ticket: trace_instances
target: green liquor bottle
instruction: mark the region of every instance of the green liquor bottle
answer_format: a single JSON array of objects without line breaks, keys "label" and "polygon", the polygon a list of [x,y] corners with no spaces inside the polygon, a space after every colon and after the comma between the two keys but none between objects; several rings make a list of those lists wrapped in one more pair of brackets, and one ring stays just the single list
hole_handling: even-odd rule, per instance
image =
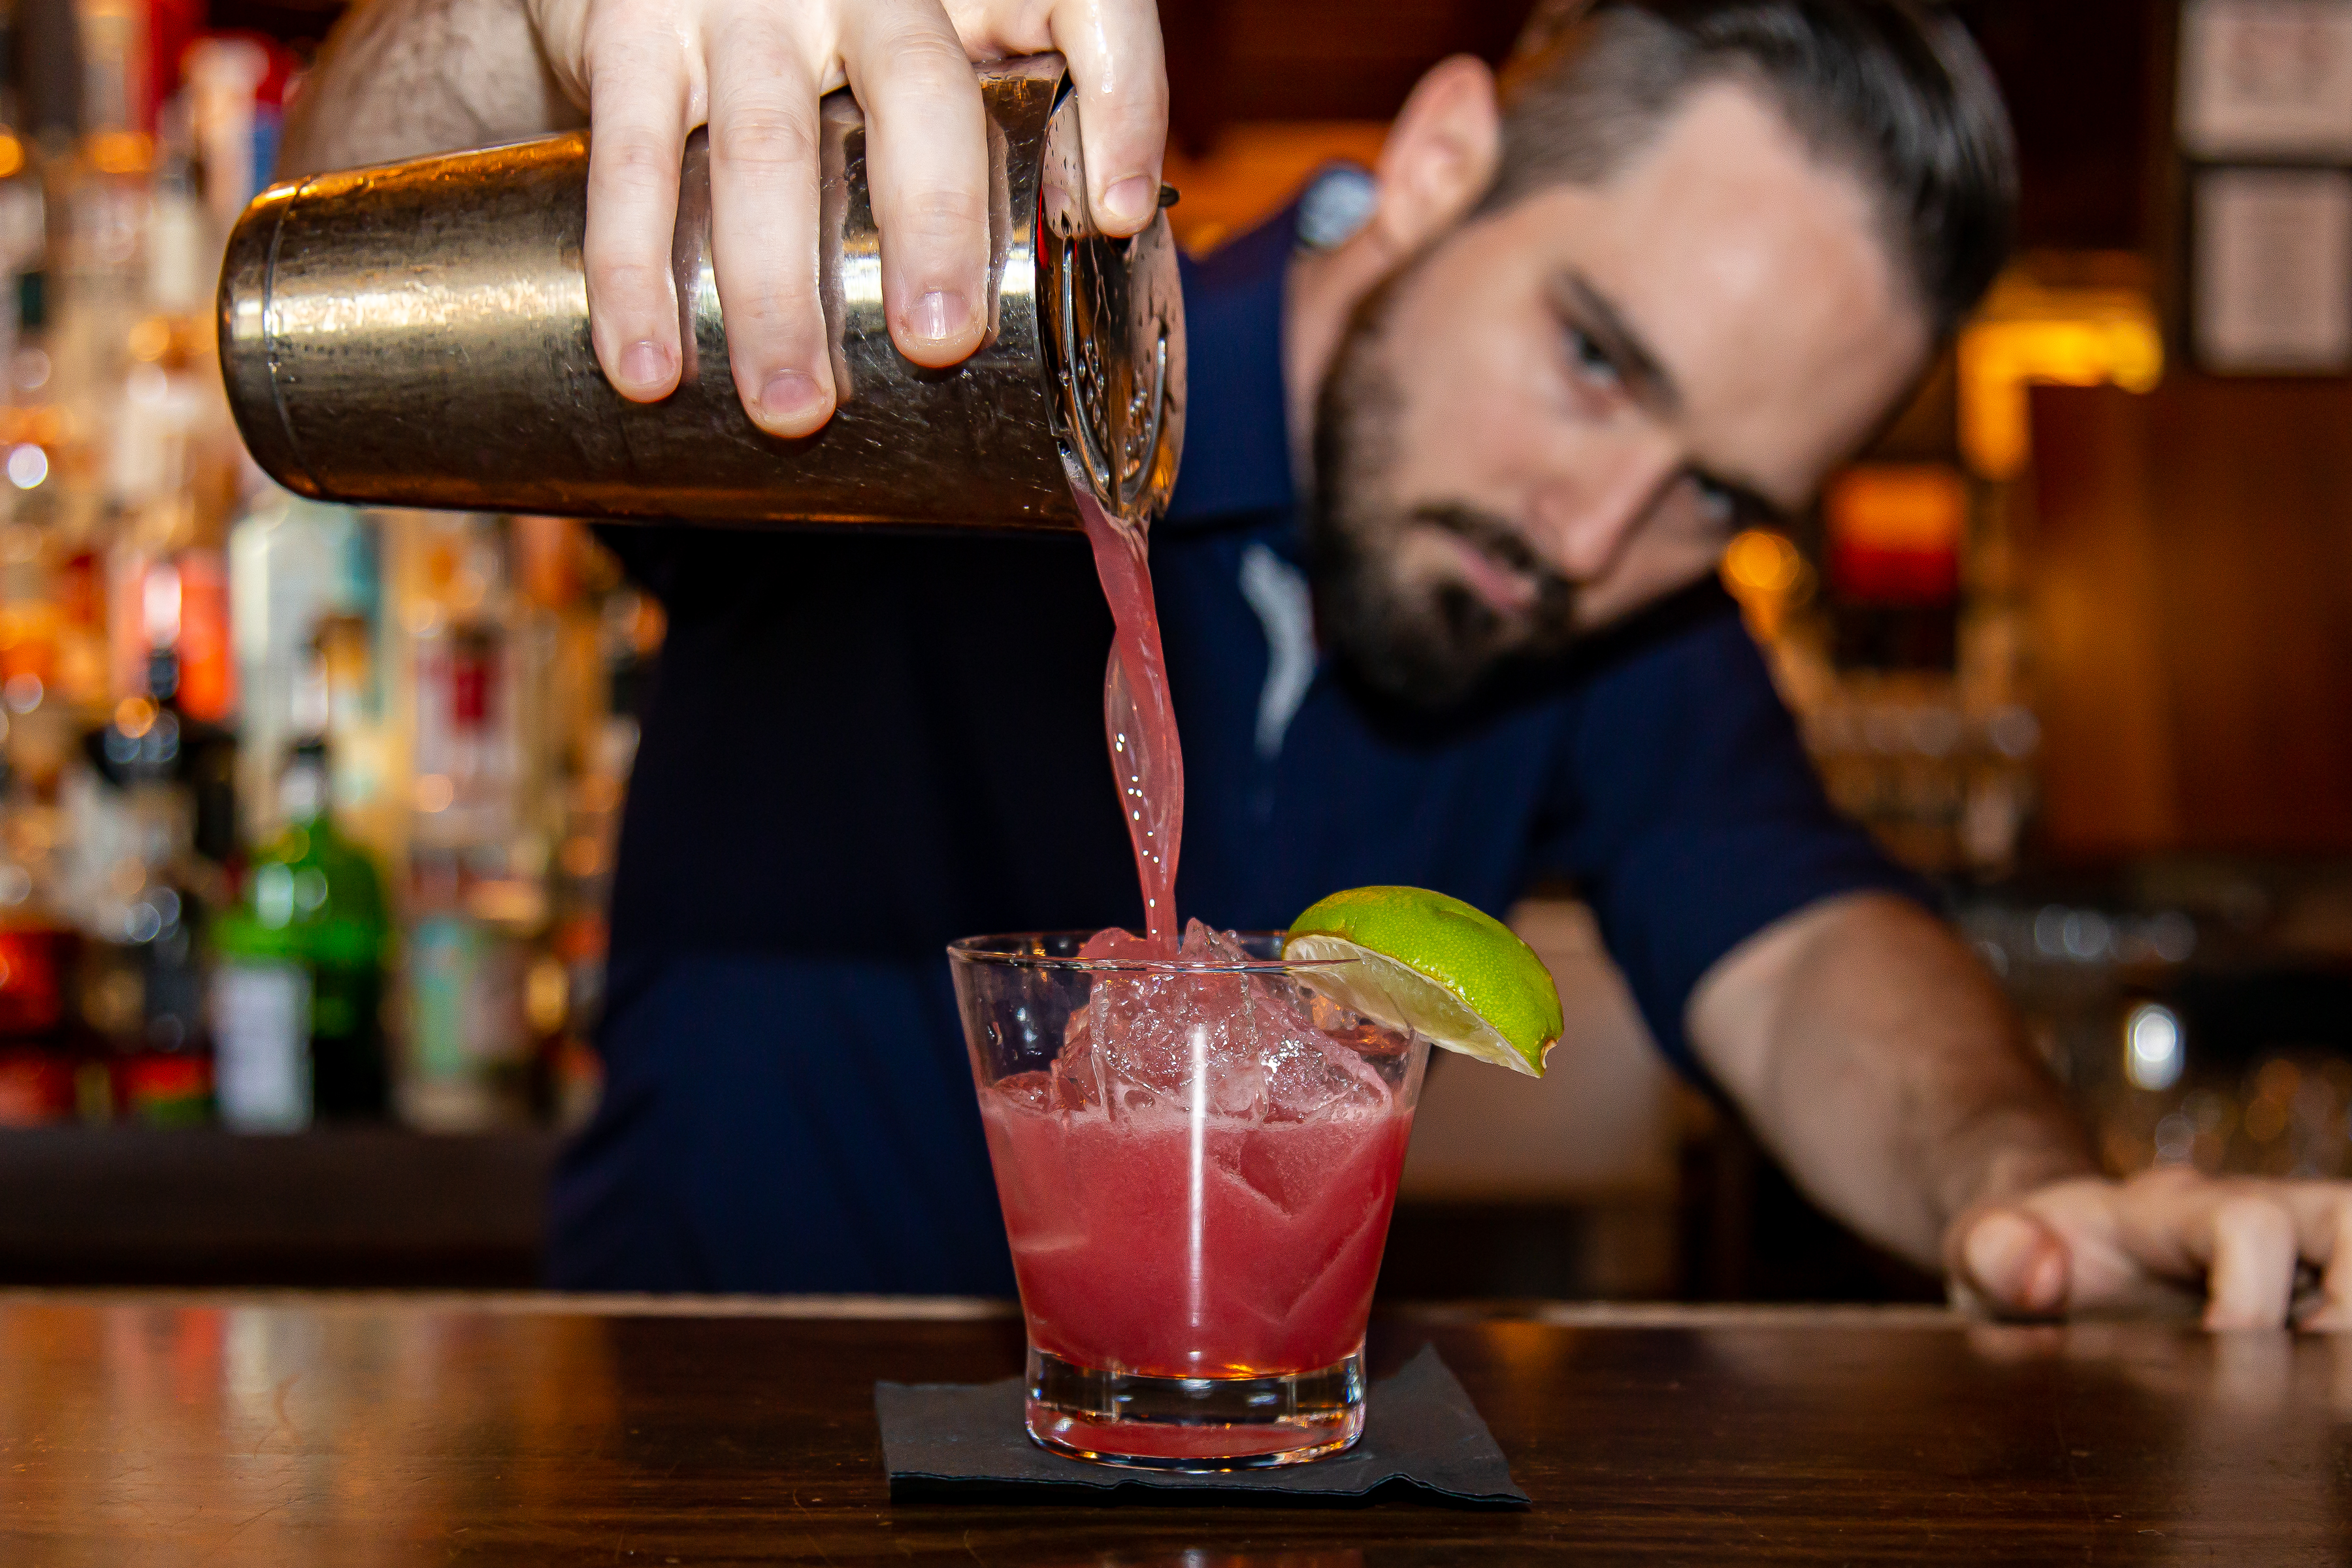
[{"label": "green liquor bottle", "polygon": [[314,737],[298,742],[279,784],[285,826],[254,858],[244,899],[215,924],[214,1017],[219,1105],[226,1123],[253,1131],[293,1130],[320,1120],[380,1120],[387,1113],[388,1075],[380,1014],[389,925],[381,879],[366,853],[337,833],[329,808],[325,742]]}]

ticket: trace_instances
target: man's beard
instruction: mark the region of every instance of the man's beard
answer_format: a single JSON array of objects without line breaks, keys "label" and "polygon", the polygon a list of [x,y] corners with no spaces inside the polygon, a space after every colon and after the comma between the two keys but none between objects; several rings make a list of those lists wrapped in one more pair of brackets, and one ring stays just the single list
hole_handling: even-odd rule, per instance
[{"label": "man's beard", "polygon": [[[1419,710],[1438,710],[1461,704],[1508,666],[1559,654],[1573,640],[1573,585],[1544,564],[1513,527],[1493,514],[1460,501],[1403,502],[1391,492],[1402,397],[1383,349],[1389,308],[1399,286],[1417,268],[1410,262],[1376,289],[1357,309],[1320,391],[1315,429],[1316,483],[1308,517],[1318,632],[1341,668],[1374,690]],[[1537,586],[1530,610],[1507,618],[1458,579],[1421,585],[1400,581],[1400,552],[1407,533],[1423,524],[1446,530]]]}]

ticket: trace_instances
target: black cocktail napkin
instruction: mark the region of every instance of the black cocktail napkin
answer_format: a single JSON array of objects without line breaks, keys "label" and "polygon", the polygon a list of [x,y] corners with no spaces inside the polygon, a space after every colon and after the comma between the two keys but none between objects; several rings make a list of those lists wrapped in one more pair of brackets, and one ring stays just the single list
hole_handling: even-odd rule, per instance
[{"label": "black cocktail napkin", "polygon": [[1471,1506],[1525,1506],[1529,1500],[1512,1480],[1507,1461],[1465,1392],[1432,1347],[1425,1346],[1403,1369],[1370,1390],[1365,1436],[1351,1451],[1327,1460],[1263,1470],[1192,1475],[1094,1465],[1048,1452],[1030,1439],[1024,1425],[1024,1384],[1019,1378],[982,1385],[877,1384],[876,1402],[893,1500],[1045,1500],[1056,1495],[1076,1501],[1109,1501],[1127,1492],[1184,1493],[1199,1502],[1296,1500],[1367,1500],[1393,1492],[1422,1492],[1440,1500]]}]

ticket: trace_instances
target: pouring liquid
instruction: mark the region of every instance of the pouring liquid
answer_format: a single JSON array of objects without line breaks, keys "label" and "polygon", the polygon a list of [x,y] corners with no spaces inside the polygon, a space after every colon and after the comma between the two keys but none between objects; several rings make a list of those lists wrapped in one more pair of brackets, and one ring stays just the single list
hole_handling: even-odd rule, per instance
[{"label": "pouring liquid", "polygon": [[1117,627],[1105,682],[1106,739],[1121,805],[1137,863],[1146,918],[1146,939],[1156,956],[1174,958],[1179,947],[1179,929],[1173,897],[1182,828],[1184,788],[1181,752],[1172,710],[1144,534],[1111,521],[1084,487],[1072,487],[1090,542],[1100,581]]}]

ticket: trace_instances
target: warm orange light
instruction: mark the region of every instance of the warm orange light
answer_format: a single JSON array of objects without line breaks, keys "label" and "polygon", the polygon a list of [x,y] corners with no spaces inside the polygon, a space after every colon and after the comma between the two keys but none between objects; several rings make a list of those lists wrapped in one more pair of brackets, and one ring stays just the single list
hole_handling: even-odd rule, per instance
[{"label": "warm orange light", "polygon": [[114,715],[114,723],[117,730],[125,736],[135,740],[144,737],[153,726],[157,716],[157,708],[151,700],[143,697],[125,698],[117,705]]},{"label": "warm orange light", "polygon": [[1977,321],[1963,333],[1959,343],[1960,437],[1969,467],[1986,478],[2007,481],[2021,477],[2031,460],[2030,387],[2035,384],[2076,386],[2115,385],[2140,395],[2154,390],[2165,373],[2165,350],[2154,307],[2144,292],[2126,289],[2046,289],[2018,278],[2003,282]]},{"label": "warm orange light", "polygon": [[53,448],[64,445],[69,433],[69,427],[64,409],[46,406],[0,409],[0,445],[12,446],[29,444]]},{"label": "warm orange light", "polygon": [[454,799],[454,784],[446,775],[429,773],[417,777],[415,786],[415,802],[416,809],[423,814],[433,815],[447,810]]},{"label": "warm orange light", "polygon": [[562,964],[551,959],[543,959],[530,968],[527,977],[525,1011],[534,1030],[542,1035],[551,1035],[561,1028],[568,1017],[570,1006],[569,977]]},{"label": "warm orange light", "polygon": [[136,361],[150,363],[162,359],[171,346],[172,332],[169,322],[160,317],[146,319],[131,329],[128,340],[129,352]]},{"label": "warm orange light", "polygon": [[100,173],[114,175],[139,175],[148,173],[152,160],[152,140],[144,133],[132,131],[112,131],[92,133],[86,144],[90,163]]},{"label": "warm orange light", "polygon": [[1913,552],[1948,551],[1957,548],[1964,531],[1968,507],[1967,487],[1959,475],[1946,468],[1929,465],[1876,465],[1852,469],[1838,479],[1826,498],[1826,515],[1832,542],[1839,547]]},{"label": "warm orange light", "polygon": [[13,134],[0,131],[0,179],[9,178],[19,173],[25,167],[26,158],[22,142]]},{"label": "warm orange light", "polygon": [[1785,594],[1795,586],[1802,574],[1803,561],[1793,542],[1770,531],[1756,530],[1739,534],[1727,551],[1723,569],[1735,593]]},{"label": "warm orange light", "polygon": [[565,840],[559,853],[559,862],[565,874],[583,879],[597,875],[604,869],[604,853],[601,842],[595,837],[586,835],[576,835]]}]

